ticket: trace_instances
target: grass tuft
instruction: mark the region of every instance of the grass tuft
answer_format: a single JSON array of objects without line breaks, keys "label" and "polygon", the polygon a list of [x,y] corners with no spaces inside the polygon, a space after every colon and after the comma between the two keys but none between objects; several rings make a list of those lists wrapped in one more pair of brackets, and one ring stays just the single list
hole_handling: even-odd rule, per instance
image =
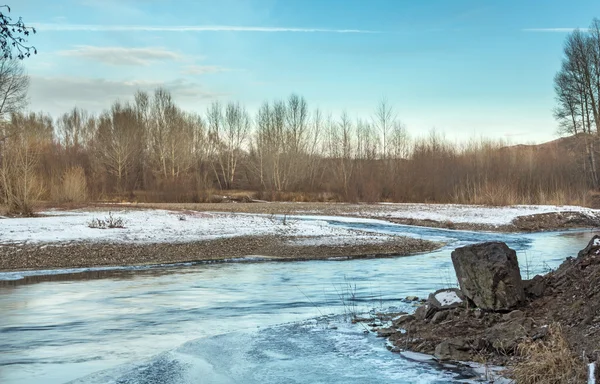
[{"label": "grass tuft", "polygon": [[580,357],[574,355],[571,350],[560,325],[556,323],[549,326],[547,336],[542,340],[528,340],[519,344],[517,351],[522,358],[514,367],[512,371],[516,383],[523,384],[566,384],[585,383],[587,379],[587,367]]}]

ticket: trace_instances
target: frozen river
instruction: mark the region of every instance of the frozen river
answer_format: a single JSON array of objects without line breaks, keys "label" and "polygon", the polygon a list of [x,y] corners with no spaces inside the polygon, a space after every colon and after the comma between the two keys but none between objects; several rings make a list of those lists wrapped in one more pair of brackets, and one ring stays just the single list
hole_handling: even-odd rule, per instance
[{"label": "frozen river", "polygon": [[395,307],[399,310],[413,311],[413,307],[399,300],[409,295],[426,296],[429,292],[456,283],[449,254],[457,245],[499,239],[518,251],[523,276],[543,273],[584,247],[591,236],[590,232],[559,232],[528,234],[501,234],[466,232],[393,225],[358,223],[346,220],[335,225],[387,233],[391,232],[448,242],[448,246],[435,252],[407,257],[342,261],[276,262],[247,262],[79,272],[0,273],[0,383],[195,383],[445,383],[459,380],[455,373],[440,370],[430,365],[408,361],[386,349],[384,340],[347,321],[347,312]]}]

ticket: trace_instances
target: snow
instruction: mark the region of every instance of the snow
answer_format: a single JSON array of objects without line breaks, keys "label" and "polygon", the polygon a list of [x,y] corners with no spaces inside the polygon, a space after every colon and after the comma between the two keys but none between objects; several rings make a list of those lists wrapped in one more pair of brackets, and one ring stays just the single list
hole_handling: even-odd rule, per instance
[{"label": "snow", "polygon": [[497,226],[509,224],[517,217],[543,213],[560,212],[576,212],[595,217],[600,215],[600,210],[576,206],[526,205],[520,205],[501,207],[473,205],[443,204],[428,204],[380,203],[378,208],[371,208],[367,207],[356,214],[362,216],[366,216],[386,218],[397,218],[431,220],[443,222],[448,221],[456,223],[462,223],[485,224]]},{"label": "snow", "polygon": [[443,291],[436,294],[435,297],[439,302],[442,306],[450,305],[454,304],[458,304],[462,303],[462,301],[454,291]]},{"label": "snow", "polygon": [[112,217],[124,219],[125,228],[100,229],[96,228],[89,228],[88,223],[94,219],[105,219],[108,215],[107,211],[53,211],[41,212],[42,217],[5,219],[0,224],[0,244],[45,243],[57,244],[80,241],[142,244],[147,243],[181,243],[242,236],[276,235],[296,238],[295,243],[299,245],[337,245],[347,243],[377,243],[393,239],[395,237],[365,233],[332,225],[324,220],[299,220],[262,215],[219,213],[183,212],[163,210],[117,210],[112,212]]},{"label": "snow", "polygon": [[600,246],[600,238],[596,238],[595,240],[594,238],[593,245],[594,246]]}]

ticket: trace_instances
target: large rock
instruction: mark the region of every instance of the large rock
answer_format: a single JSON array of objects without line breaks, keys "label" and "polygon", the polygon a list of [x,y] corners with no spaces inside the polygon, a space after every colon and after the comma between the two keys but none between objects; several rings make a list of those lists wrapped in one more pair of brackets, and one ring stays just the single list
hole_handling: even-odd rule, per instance
[{"label": "large rock", "polygon": [[516,253],[503,242],[488,242],[458,248],[451,253],[452,260],[462,293],[478,307],[485,310],[502,311],[509,310],[516,307],[525,300],[525,296]]}]

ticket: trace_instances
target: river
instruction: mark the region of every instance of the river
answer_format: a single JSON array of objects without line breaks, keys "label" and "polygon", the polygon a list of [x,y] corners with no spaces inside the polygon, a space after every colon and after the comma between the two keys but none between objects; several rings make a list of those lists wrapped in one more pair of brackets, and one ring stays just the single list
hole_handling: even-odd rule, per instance
[{"label": "river", "polygon": [[407,257],[339,261],[335,260],[295,262],[246,262],[80,271],[47,271],[20,273],[0,273],[0,383],[199,383],[445,383],[459,381],[457,374],[425,364],[408,361],[388,351],[385,342],[348,321],[350,314],[377,309],[415,310],[400,299],[413,294],[424,298],[432,290],[455,285],[455,278],[449,254],[458,245],[488,240],[504,241],[518,252],[523,277],[546,272],[584,247],[591,236],[590,231],[553,232],[529,234],[501,234],[435,229],[395,225],[337,222],[333,224],[387,233],[394,232],[429,239],[443,239],[449,244],[439,251]]}]

